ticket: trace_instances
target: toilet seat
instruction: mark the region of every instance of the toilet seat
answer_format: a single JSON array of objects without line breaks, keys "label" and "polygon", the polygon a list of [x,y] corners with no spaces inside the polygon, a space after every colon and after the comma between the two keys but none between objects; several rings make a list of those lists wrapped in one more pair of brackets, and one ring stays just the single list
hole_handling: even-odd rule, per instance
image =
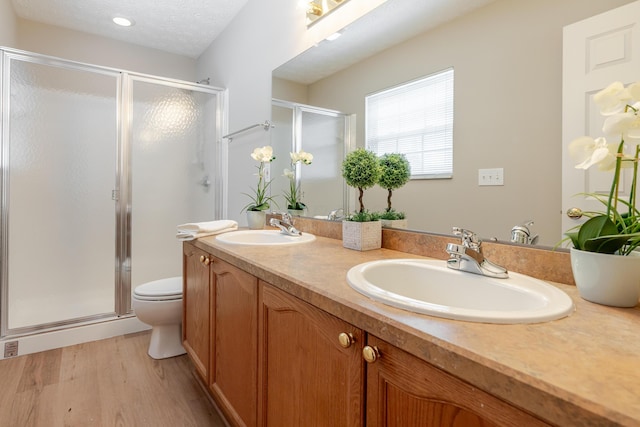
[{"label": "toilet seat", "polygon": [[182,298],[182,276],[169,278],[152,281],[138,286],[134,289],[133,298],[146,301],[159,301],[176,300]]}]

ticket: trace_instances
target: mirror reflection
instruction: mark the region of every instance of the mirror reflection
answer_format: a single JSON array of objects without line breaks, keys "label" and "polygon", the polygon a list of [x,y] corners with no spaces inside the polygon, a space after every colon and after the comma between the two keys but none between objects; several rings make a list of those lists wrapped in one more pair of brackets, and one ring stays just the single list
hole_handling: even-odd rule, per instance
[{"label": "mirror reflection", "polygon": [[[340,166],[346,153],[350,148],[350,119],[348,115],[332,110],[313,107],[289,101],[272,100],[272,121],[274,125],[271,138],[274,151],[279,154],[271,164],[272,178],[292,173],[296,188],[300,189],[298,196],[305,207],[304,212],[289,212],[295,215],[301,215],[327,219],[330,212],[343,208],[349,199],[343,188]],[[292,193],[288,179],[274,179],[272,183],[272,194],[290,195]],[[302,150],[310,154],[314,157],[310,165],[291,165],[290,152],[297,153]],[[285,200],[281,200],[282,204],[281,209],[296,210]]]},{"label": "mirror reflection", "polygon": [[[483,6],[455,17],[440,9],[438,16],[452,17],[448,22],[426,22],[423,32],[386,50],[373,54],[346,68],[336,69],[349,50],[333,47],[340,43],[350,44],[349,36],[361,38],[374,33],[393,12],[407,7],[428,8],[424,1],[408,0],[390,0],[360,20],[344,29],[342,37],[332,42],[325,41],[275,70],[273,74],[273,98],[340,112],[354,117],[354,148],[364,146],[365,128],[364,99],[366,95],[452,67],[455,71],[453,178],[412,180],[394,193],[394,207],[406,214],[409,229],[449,234],[453,225],[473,230],[485,239],[511,240],[512,229],[526,225],[537,238],[535,243],[553,247],[563,236],[561,221],[564,209],[561,199],[562,155],[562,27],[627,3],[631,0],[602,0],[598,2],[584,2],[580,0],[539,0],[535,2],[503,0],[477,2]],[[302,187],[307,198],[316,193],[345,194],[338,167],[314,159],[314,167],[335,168],[338,178],[310,190],[302,173]],[[386,190],[376,187],[365,192],[366,206],[372,210],[381,211],[385,208]],[[503,169],[503,185],[480,185],[481,169]],[[368,48],[358,47],[360,56]],[[409,14],[419,14],[414,8]]]}]

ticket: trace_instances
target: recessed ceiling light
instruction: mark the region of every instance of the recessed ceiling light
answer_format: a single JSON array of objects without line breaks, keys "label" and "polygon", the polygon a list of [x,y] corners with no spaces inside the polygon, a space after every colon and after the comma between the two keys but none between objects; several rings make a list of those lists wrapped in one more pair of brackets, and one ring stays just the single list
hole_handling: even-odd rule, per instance
[{"label": "recessed ceiling light", "polygon": [[126,27],[132,26],[136,23],[132,20],[127,18],[121,17],[115,17],[112,19],[115,24]]}]

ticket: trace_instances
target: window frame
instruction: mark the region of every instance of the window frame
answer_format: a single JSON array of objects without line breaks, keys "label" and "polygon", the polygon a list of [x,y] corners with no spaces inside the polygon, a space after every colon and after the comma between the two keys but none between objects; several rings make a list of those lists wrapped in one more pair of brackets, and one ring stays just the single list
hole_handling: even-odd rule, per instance
[{"label": "window frame", "polygon": [[[388,140],[396,139],[395,143],[396,147],[395,153],[408,154],[408,151],[404,151],[398,148],[399,140],[402,136],[415,135],[423,140],[417,144],[423,149],[410,152],[422,155],[427,152],[428,142],[423,141],[429,134],[444,133],[442,137],[444,148],[440,148],[436,151],[445,158],[449,165],[448,170],[440,172],[422,173],[415,173],[413,165],[410,180],[437,179],[453,179],[453,138],[455,87],[455,75],[453,66],[419,78],[367,94],[365,98],[365,147],[379,156],[388,152],[381,150],[376,147],[372,149],[370,138],[370,121],[378,118],[371,118],[370,109],[370,98],[384,96],[394,92],[409,94],[413,89],[406,89],[413,85],[419,85],[414,91],[421,90],[429,87],[428,80],[441,79],[446,80],[433,83],[430,85],[451,85],[443,90],[450,92],[438,106],[444,120],[440,131],[436,127],[424,124],[416,131],[398,132]],[[425,115],[427,108],[423,108],[420,112]],[[407,157],[411,164],[411,158],[407,155]],[[398,114],[399,118],[403,114]],[[427,132],[430,128],[432,132]]]}]

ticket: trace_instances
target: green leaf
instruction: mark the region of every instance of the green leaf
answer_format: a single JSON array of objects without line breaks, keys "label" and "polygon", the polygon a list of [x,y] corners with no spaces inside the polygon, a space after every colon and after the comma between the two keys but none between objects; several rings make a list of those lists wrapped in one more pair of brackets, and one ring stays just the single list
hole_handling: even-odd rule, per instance
[{"label": "green leaf", "polygon": [[607,215],[599,215],[591,218],[582,225],[579,230],[577,239],[578,243],[577,249],[587,250],[586,245],[587,240],[599,238],[599,237],[609,235],[614,235],[618,234],[618,228]]},{"label": "green leaf", "polygon": [[614,236],[601,236],[603,237],[589,239],[584,242],[584,250],[592,252],[604,253],[605,254],[614,254],[621,248],[625,245],[628,240],[628,235],[616,235]]},{"label": "green leaf", "polygon": [[583,248],[580,246],[578,238],[578,233],[577,231],[575,232],[568,232],[564,234],[568,237],[569,237],[572,242],[573,246],[578,249],[582,250]]}]

